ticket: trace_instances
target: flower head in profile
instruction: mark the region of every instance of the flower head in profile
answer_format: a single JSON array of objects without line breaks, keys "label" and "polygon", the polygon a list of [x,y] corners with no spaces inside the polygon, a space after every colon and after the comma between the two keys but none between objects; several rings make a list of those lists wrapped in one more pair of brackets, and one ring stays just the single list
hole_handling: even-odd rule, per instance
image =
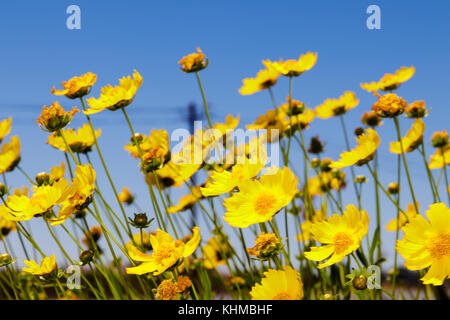
[{"label": "flower head in profile", "polygon": [[298,100],[292,99],[289,95],[286,99],[287,101],[277,108],[278,112],[279,112],[289,117],[289,116],[293,116],[301,114],[305,111],[305,104],[302,102]]},{"label": "flower head in profile", "polygon": [[447,132],[445,129],[439,132],[434,132],[431,139],[433,147],[438,148],[443,148],[448,147],[449,137]]},{"label": "flower head in profile", "polygon": [[424,284],[431,284],[437,286],[442,285],[445,280],[450,276],[450,209],[443,203],[436,203],[431,205],[428,211],[426,211],[427,221],[422,215],[418,215],[410,219],[409,223],[402,228],[404,235],[403,239],[397,241],[397,250],[406,261],[404,264],[407,269],[412,270],[421,270],[429,267],[428,271],[421,279]]},{"label": "flower head in profile", "polygon": [[442,168],[448,165],[450,165],[450,146],[447,146],[447,147],[436,149],[435,154],[431,155],[430,157],[429,164],[429,168],[432,169],[437,169]]},{"label": "flower head in profile", "polygon": [[411,118],[422,118],[426,116],[429,112],[430,111],[426,109],[426,105],[425,101],[416,101],[414,102],[409,104],[405,109],[406,117]]},{"label": "flower head in profile", "polygon": [[55,90],[55,86],[51,89],[51,93],[58,95],[63,95],[70,99],[80,98],[90,93],[91,88],[97,80],[97,75],[89,72],[80,76],[76,76],[68,80],[67,82],[65,81],[62,82],[63,90]]},{"label": "flower head in profile", "polygon": [[205,55],[199,47],[196,48],[197,52],[189,54],[189,55],[183,57],[178,63],[181,67],[181,71],[188,73],[197,72],[206,68],[208,64],[208,59],[205,59]]},{"label": "flower head in profile", "polygon": [[255,78],[246,78],[242,80],[243,84],[239,91],[240,95],[249,95],[253,94],[262,90],[269,89],[277,83],[280,74],[278,71],[271,69],[264,69],[259,71]]},{"label": "flower head in profile", "polygon": [[168,207],[168,213],[175,213],[187,210],[193,207],[195,203],[197,203],[202,197],[202,195],[200,191],[200,187],[193,187],[195,188],[191,188],[192,192],[180,198],[180,199],[177,205]]},{"label": "flower head in profile", "polygon": [[5,137],[9,134],[11,130],[11,126],[12,118],[10,117],[7,119],[3,119],[5,120],[0,121],[0,143],[2,142]]},{"label": "flower head in profile", "polygon": [[55,272],[57,270],[57,266],[56,259],[55,255],[51,255],[53,256],[43,258],[40,265],[38,264],[33,260],[24,260],[24,263],[29,267],[24,267],[22,270],[27,273],[29,273],[33,275],[44,276],[48,276]]},{"label": "flower head in profile", "polygon": [[20,160],[20,139],[16,136],[12,136],[9,143],[5,143],[1,148],[0,155],[0,174],[11,171],[19,164]]},{"label": "flower head in profile", "polygon": [[317,53],[307,52],[308,53],[300,55],[299,60],[292,59],[283,61],[281,58],[279,62],[272,62],[268,60],[263,61],[263,63],[266,67],[266,68],[274,70],[285,76],[290,77],[295,77],[299,76],[306,71],[310,70],[316,63],[318,54]]},{"label": "flower head in profile", "polygon": [[[95,140],[92,134],[92,130],[88,124],[82,124],[84,125],[76,130],[72,129],[63,129],[61,130],[72,152],[79,153],[87,153],[91,151],[96,139],[101,135],[101,129],[95,130]],[[64,152],[68,152],[66,145],[62,137],[59,133],[55,132],[48,136],[47,144],[51,145],[51,146]]]},{"label": "flower head in profile", "polygon": [[259,285],[257,282],[252,288],[250,293],[252,300],[300,300],[304,297],[303,288],[303,284],[299,273],[294,269],[286,265],[283,270],[270,269],[264,273],[264,277]]},{"label": "flower head in profile", "polygon": [[128,188],[124,187],[123,187],[121,192],[119,195],[119,199],[122,203],[126,203],[127,205],[131,205],[134,201],[134,197]]},{"label": "flower head in profile", "polygon": [[2,217],[1,210],[0,212],[0,240],[2,240],[12,232],[17,230],[16,222],[6,219],[8,218]]},{"label": "flower head in profile", "polygon": [[220,265],[225,265],[227,259],[232,257],[231,250],[225,241],[220,237],[216,236],[209,239],[206,245],[202,247],[203,264],[205,268],[209,269],[213,269]]},{"label": "flower head in profile", "polygon": [[312,227],[315,223],[326,220],[327,213],[326,210],[319,210],[314,212],[314,214],[311,219],[308,219],[304,221],[301,225],[301,230],[302,232],[297,235],[297,240],[300,241],[309,241],[313,239],[312,231]]},{"label": "flower head in profile", "polygon": [[303,113],[292,116],[290,118],[284,119],[284,121],[285,131],[289,133],[289,134],[293,134],[298,130],[303,130],[308,129],[310,123],[314,120],[316,116],[316,112],[310,108],[306,108],[304,112]]},{"label": "flower head in profile", "polygon": [[[417,216],[418,212],[417,213],[416,208],[413,203],[412,205],[411,203],[407,205],[407,210],[403,213],[404,212],[399,212],[399,214],[398,218],[393,219],[389,221],[385,228],[389,231],[395,231],[399,229],[401,229],[412,219]],[[418,202],[416,206],[419,206]]]},{"label": "flower head in profile", "polygon": [[82,112],[88,115],[94,114],[102,111],[106,109],[113,111],[126,107],[131,104],[138,90],[142,84],[143,80],[142,76],[138,72],[138,71],[134,69],[133,78],[129,76],[124,77],[119,80],[119,85],[114,87],[108,85],[102,88],[100,97],[98,99],[92,98],[86,99],[89,106],[87,110]]},{"label": "flower head in profile", "polygon": [[355,93],[347,91],[337,99],[327,99],[320,105],[315,108],[316,115],[322,119],[327,119],[336,116],[344,114],[348,111],[356,107],[359,103],[359,99],[357,99]]},{"label": "flower head in profile", "polygon": [[224,200],[224,204],[226,211],[224,219],[233,227],[245,228],[252,224],[270,221],[276,213],[291,202],[297,192],[298,186],[298,180],[287,166],[282,169],[272,167],[266,174],[261,176],[259,180],[251,180],[244,184],[239,185],[239,192],[235,193],[230,197]]},{"label": "flower head in profile", "polygon": [[369,112],[364,112],[361,118],[361,122],[365,125],[373,128],[381,125],[382,123],[382,118],[374,111],[367,111]]},{"label": "flower head in profile", "polygon": [[362,240],[368,231],[369,218],[367,212],[364,210],[360,212],[354,205],[348,205],[342,216],[335,213],[325,221],[319,221],[313,224],[311,230],[313,239],[323,244],[321,247],[311,247],[311,251],[303,253],[308,260],[318,261],[322,261],[328,258],[327,261],[318,265],[319,269],[341,262],[345,257],[359,248]]},{"label": "flower head in profile", "polygon": [[371,109],[375,112],[381,117],[391,118],[402,114],[407,106],[407,102],[400,97],[393,93],[388,93],[380,97],[373,105]]},{"label": "flower head in profile", "polygon": [[[160,188],[178,187],[191,178],[200,168],[202,164],[192,163],[194,164],[186,163],[176,163],[170,160],[162,168],[155,171],[158,181]],[[152,185],[157,185],[153,173],[150,172],[146,177],[147,181]]]},{"label": "flower head in profile", "polygon": [[414,151],[422,143],[423,139],[423,135],[425,128],[425,124],[421,118],[415,120],[409,131],[407,132],[406,136],[399,141],[391,142],[390,145],[390,152],[397,154],[402,154],[402,146],[404,152],[408,153]]},{"label": "flower head in profile", "polygon": [[58,102],[53,102],[50,107],[44,106],[41,114],[36,122],[44,130],[50,132],[54,132],[59,130],[63,128],[70,123],[75,113],[80,111],[75,107],[70,111],[65,111]]},{"label": "flower head in profile", "polygon": [[260,259],[269,259],[277,255],[282,250],[283,246],[281,239],[277,237],[274,233],[269,233],[261,232],[255,240],[255,246],[252,248],[248,248],[247,250],[249,254],[256,257]]},{"label": "flower head in profile", "polygon": [[143,253],[133,246],[127,246],[128,252],[131,258],[134,260],[144,262],[138,266],[127,268],[126,271],[129,274],[135,274],[140,275],[152,272],[154,275],[158,275],[175,265],[178,261],[191,255],[196,249],[200,241],[200,232],[198,227],[194,227],[191,239],[186,243],[180,240],[176,240],[169,234],[159,229],[157,230],[155,235],[150,235],[150,240],[153,250],[152,256]]},{"label": "flower head in profile", "polygon": [[284,115],[280,114],[277,110],[268,110],[264,115],[260,115],[256,120],[256,121],[249,125],[246,125],[246,128],[252,130],[259,130],[263,129],[267,130],[267,142],[276,142],[279,138],[286,130],[287,123],[284,118]]},{"label": "flower head in profile", "polygon": [[393,74],[386,73],[378,82],[364,83],[361,84],[361,88],[366,90],[370,92],[375,92],[379,90],[386,91],[391,91],[397,89],[402,83],[407,81],[413,76],[415,72],[415,67],[403,67],[398,70]]},{"label": "flower head in profile", "polygon": [[380,139],[376,131],[370,128],[366,129],[365,133],[357,137],[358,146],[354,149],[350,151],[344,151],[340,156],[339,161],[333,161],[329,166],[332,168],[338,168],[338,169],[349,166],[355,165],[361,166],[367,163],[373,159],[375,151],[376,151],[380,143]]}]

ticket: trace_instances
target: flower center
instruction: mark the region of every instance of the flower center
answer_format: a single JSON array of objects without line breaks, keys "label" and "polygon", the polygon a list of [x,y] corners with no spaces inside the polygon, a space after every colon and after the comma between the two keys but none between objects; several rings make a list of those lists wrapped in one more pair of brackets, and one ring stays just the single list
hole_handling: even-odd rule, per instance
[{"label": "flower center", "polygon": [[290,293],[284,292],[283,292],[276,294],[273,298],[273,300],[293,300],[293,298]]},{"label": "flower center", "polygon": [[342,253],[343,252],[351,245],[353,241],[352,240],[347,233],[343,232],[338,232],[334,237],[335,252],[338,254]]},{"label": "flower center", "polygon": [[254,208],[258,215],[266,215],[273,208],[276,201],[276,197],[271,194],[263,194],[259,195],[254,205]]},{"label": "flower center", "polygon": [[161,263],[162,260],[170,258],[174,253],[175,252],[175,248],[173,243],[164,243],[159,246],[159,248],[153,254],[153,256],[157,262]]},{"label": "flower center", "polygon": [[427,248],[430,253],[431,257],[435,258],[436,259],[440,259],[446,256],[450,256],[450,234],[439,234],[431,238],[427,247]]}]

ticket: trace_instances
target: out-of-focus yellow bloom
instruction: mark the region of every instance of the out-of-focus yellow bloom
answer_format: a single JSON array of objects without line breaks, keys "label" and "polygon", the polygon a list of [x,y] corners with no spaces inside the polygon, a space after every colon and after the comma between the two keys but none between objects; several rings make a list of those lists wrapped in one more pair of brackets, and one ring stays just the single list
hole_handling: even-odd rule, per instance
[{"label": "out-of-focus yellow bloom", "polygon": [[338,162],[334,161],[330,164],[330,168],[341,168],[349,166],[356,165],[360,166],[365,164],[373,159],[375,151],[376,151],[380,143],[380,139],[376,131],[370,128],[368,128],[365,133],[357,137],[358,146],[354,149],[350,151],[343,151]]},{"label": "out-of-focus yellow bloom", "polygon": [[297,191],[298,178],[295,177],[291,170],[287,167],[280,169],[273,166],[265,175],[261,176],[259,180],[248,181],[247,183],[239,185],[239,192],[233,194],[231,197],[224,200],[224,206],[226,210],[224,219],[233,227],[245,228],[252,224],[270,221],[276,213],[291,202]]},{"label": "out-of-focus yellow bloom", "polygon": [[191,255],[196,249],[200,241],[200,232],[198,227],[194,227],[192,239],[185,243],[180,240],[176,240],[170,235],[162,230],[158,229],[155,236],[150,235],[150,240],[152,245],[153,251],[151,256],[143,253],[133,246],[129,246],[127,247],[130,257],[134,260],[144,262],[136,267],[131,267],[126,269],[126,273],[140,275],[152,272],[155,275],[159,275],[177,263],[179,259],[185,258]]},{"label": "out-of-focus yellow bloom", "polygon": [[429,164],[429,168],[431,169],[435,169],[442,168],[445,166],[450,165],[450,146],[444,148],[436,149],[435,154],[430,156]]},{"label": "out-of-focus yellow bloom", "polygon": [[75,107],[73,107],[72,111],[65,111],[58,102],[53,102],[50,107],[44,106],[41,114],[36,122],[44,130],[50,132],[54,132],[59,130],[63,128],[70,123],[75,113],[80,111]]},{"label": "out-of-focus yellow bloom", "polygon": [[157,233],[153,232],[146,232],[142,229],[142,241],[141,238],[141,233],[133,234],[133,240],[130,240],[126,245],[127,247],[132,246],[135,244],[139,247],[142,252],[148,251],[152,250],[152,246],[150,240],[150,235],[154,235]]},{"label": "out-of-focus yellow bloom", "polygon": [[360,87],[370,92],[375,92],[379,90],[386,91],[391,91],[396,89],[404,82],[408,80],[413,76],[415,72],[415,68],[413,67],[403,67],[396,71],[395,74],[390,74],[388,73],[383,76],[378,82],[364,83],[363,82]]},{"label": "out-of-focus yellow bloom", "polygon": [[180,299],[180,294],[188,288],[192,286],[192,282],[188,277],[184,276],[179,276],[176,283],[171,279],[163,280],[157,289],[155,297],[160,300],[176,300]]},{"label": "out-of-focus yellow bloom", "polygon": [[55,86],[51,89],[51,93],[58,95],[63,95],[70,99],[74,99],[82,97],[90,93],[91,88],[97,80],[97,75],[90,72],[82,75],[77,77],[77,76],[70,79],[67,82],[65,81],[62,82],[62,86],[64,87],[64,90],[55,90]]},{"label": "out-of-focus yellow bloom", "polygon": [[329,190],[333,189],[339,191],[346,186],[345,180],[345,176],[346,176],[344,171],[328,171],[324,172],[320,172],[318,176],[311,177],[308,181],[308,191],[310,196],[313,197],[318,195],[322,195]]},{"label": "out-of-focus yellow bloom", "polygon": [[301,225],[301,230],[302,232],[297,235],[297,240],[300,241],[309,241],[313,239],[312,232],[312,227],[314,223],[326,220],[327,213],[326,210],[317,210],[319,211],[315,211],[314,215],[313,215],[311,220],[307,220],[303,223]]},{"label": "out-of-focus yellow bloom", "polygon": [[[178,164],[173,162],[174,161],[170,161],[160,169],[155,172],[158,179],[159,184],[161,188],[174,187],[178,187],[188,180],[189,180],[192,175],[199,170],[202,164],[186,164],[182,163]],[[156,185],[153,173],[149,173],[146,177],[147,181],[152,185]]]},{"label": "out-of-focus yellow bloom", "polygon": [[266,259],[271,258],[279,253],[283,249],[283,245],[280,239],[273,233],[268,233],[262,232],[255,240],[255,246],[246,250],[251,255],[257,257],[261,259]]},{"label": "out-of-focus yellow bloom", "polygon": [[404,138],[401,139],[401,146],[399,141],[393,142],[390,143],[390,152],[397,154],[402,154],[402,145],[403,147],[403,151],[407,153],[414,151],[423,141],[423,135],[425,128],[425,123],[420,119],[416,119]]},{"label": "out-of-focus yellow bloom", "polygon": [[266,138],[267,136],[267,142],[274,142],[278,141],[279,137],[286,131],[286,127],[287,125],[285,121],[283,116],[276,110],[268,110],[265,115],[260,115],[256,120],[256,121],[251,124],[246,126],[247,129],[252,130],[260,130],[262,129],[267,130]]},{"label": "out-of-focus yellow bloom", "polygon": [[308,52],[305,54],[301,54],[298,60],[292,59],[284,61],[281,59],[277,62],[272,62],[268,60],[263,61],[263,64],[269,69],[275,70],[285,76],[291,77],[295,77],[299,76],[304,72],[311,69],[316,63],[318,54],[316,53]]},{"label": "out-of-focus yellow bloom", "polygon": [[370,127],[376,127],[381,125],[382,123],[382,118],[374,111],[370,111],[368,112],[364,112],[364,113],[361,118],[361,122],[366,125]]},{"label": "out-of-focus yellow bloom", "polygon": [[259,143],[255,145],[252,144],[250,152],[251,158],[249,159],[245,156],[238,156],[237,163],[231,168],[231,172],[226,170],[220,171],[212,171],[209,182],[207,182],[205,188],[200,188],[202,195],[206,197],[211,196],[215,196],[230,192],[241,184],[244,183],[257,176],[266,164],[267,160],[267,154],[265,146]]},{"label": "out-of-focus yellow bloom", "polygon": [[[159,169],[168,161],[169,153],[169,140],[167,131],[162,129],[160,130],[153,129],[148,137],[144,135],[140,135],[138,140],[136,139],[139,144],[142,154],[142,167],[145,172],[153,171]],[[126,145],[125,144],[125,148],[135,159],[140,157],[138,148],[136,144],[135,145],[134,140],[132,137],[131,143]]]},{"label": "out-of-focus yellow bloom", "polygon": [[183,196],[179,201],[179,202],[176,206],[172,206],[168,207],[168,213],[175,213],[187,210],[188,209],[192,208],[197,201],[202,198],[202,195],[200,191],[200,187],[194,187],[193,189],[192,187],[192,192],[187,195]]},{"label": "out-of-focus yellow bloom", "polygon": [[263,69],[265,70],[260,70],[255,78],[246,78],[242,80],[243,84],[239,91],[240,95],[250,95],[265,89],[269,89],[276,84],[280,74],[278,71],[271,69]]},{"label": "out-of-focus yellow bloom", "polygon": [[134,197],[131,193],[128,188],[124,187],[123,188],[120,194],[119,195],[119,200],[123,203],[127,203],[125,204],[131,205],[134,201]]},{"label": "out-of-focus yellow bloom", "polygon": [[137,91],[142,84],[143,80],[142,76],[138,72],[137,70],[134,70],[133,79],[129,76],[121,78],[119,81],[119,85],[114,87],[108,85],[102,88],[100,97],[98,99],[92,98],[86,99],[87,102],[90,108],[86,111],[82,111],[88,115],[97,113],[107,109],[114,111],[118,109],[123,108],[131,104],[135,96]]},{"label": "out-of-focus yellow bloom", "polygon": [[415,101],[407,106],[405,110],[406,116],[410,118],[421,118],[426,116],[429,112],[426,108],[425,105],[426,105],[425,101]]},{"label": "out-of-focus yellow bloom", "polygon": [[418,215],[411,219],[407,225],[402,228],[404,235],[403,239],[397,241],[397,250],[406,261],[404,264],[407,269],[412,270],[420,270],[429,267],[428,271],[421,279],[423,284],[442,285],[445,279],[450,278],[450,209],[443,203],[437,203],[430,205],[430,209],[426,212],[429,222],[422,215]]},{"label": "out-of-focus yellow bloom", "polygon": [[[401,229],[412,219],[418,214],[414,205],[415,204],[408,204],[405,213],[401,212],[399,212],[399,217],[398,219],[396,218],[390,221],[386,226],[386,230],[391,231],[396,231],[397,229]],[[416,206],[419,206],[418,202]]]},{"label": "out-of-focus yellow bloom", "polygon": [[41,261],[41,265],[39,265],[33,260],[23,260],[23,262],[29,267],[23,267],[22,271],[35,275],[42,276],[46,276],[51,274],[55,271],[57,270],[57,266],[56,259],[55,255],[53,255],[49,257],[44,257]]},{"label": "out-of-focus yellow bloom", "polygon": [[66,193],[66,198],[62,204],[62,206],[58,213],[58,217],[49,220],[53,226],[60,224],[67,220],[72,214],[85,208],[91,201],[91,197],[95,188],[96,173],[89,163],[88,165],[78,165],[75,171],[75,176],[69,189]]},{"label": "out-of-focus yellow bloom", "polygon": [[[77,130],[71,129],[61,129],[62,133],[72,151],[78,153],[87,153],[91,151],[96,139],[101,135],[101,129],[95,130],[95,140],[92,134],[92,130],[88,124],[83,124],[83,126]],[[58,133],[54,132],[53,134],[48,136],[47,144],[51,145],[51,146],[64,152],[68,151],[63,139]]]},{"label": "out-of-focus yellow bloom", "polygon": [[5,143],[1,148],[0,157],[0,175],[6,172],[11,171],[15,168],[20,161],[20,139],[16,136],[12,136],[9,143]]},{"label": "out-of-focus yellow bloom", "polygon": [[318,247],[311,247],[311,251],[303,253],[308,260],[318,261],[322,261],[329,258],[327,261],[318,265],[319,269],[338,263],[344,259],[344,257],[357,250],[360,246],[361,241],[368,231],[369,218],[365,210],[360,212],[354,205],[348,205],[342,216],[335,213],[325,221],[319,221],[313,224],[311,230],[314,240],[325,245]]},{"label": "out-of-focus yellow bloom", "polygon": [[347,91],[337,99],[327,99],[320,105],[315,108],[316,115],[322,119],[327,119],[336,116],[344,114],[348,111],[356,107],[359,103],[359,99],[357,99],[355,93]]},{"label": "out-of-focus yellow bloom", "polygon": [[209,239],[206,245],[202,247],[202,253],[204,262],[203,264],[205,268],[209,269],[213,269],[220,265],[225,265],[226,261],[231,255],[230,249],[226,243],[224,243],[222,239],[216,236]]},{"label": "out-of-focus yellow bloom", "polygon": [[205,56],[201,49],[198,47],[196,48],[197,52],[196,53],[192,53],[188,55],[183,57],[178,63],[181,67],[181,71],[188,73],[197,72],[201,70],[206,68],[208,64],[208,59],[205,60]]},{"label": "out-of-focus yellow bloom", "polygon": [[444,130],[440,132],[434,132],[432,136],[432,143],[433,147],[437,148],[441,148],[449,146],[448,145],[449,137],[447,132],[444,128]]},{"label": "out-of-focus yellow bloom", "polygon": [[[310,123],[313,121],[316,116],[316,112],[310,108],[306,108],[304,112],[301,114],[296,115],[292,116],[289,118],[284,120],[284,124],[287,128],[291,128],[295,131],[300,129],[303,130],[308,128]],[[286,129],[287,132],[290,129]]]},{"label": "out-of-focus yellow bloom", "polygon": [[373,104],[372,109],[375,112],[381,117],[394,117],[402,114],[407,106],[407,102],[400,97],[395,94],[391,93],[388,93],[382,96],[379,96],[378,100]]},{"label": "out-of-focus yellow bloom", "polygon": [[282,104],[282,105],[277,108],[278,112],[287,116],[293,116],[304,113],[305,107],[304,103],[298,100],[293,99],[289,96],[286,98],[287,102]]},{"label": "out-of-focus yellow bloom", "polygon": [[13,221],[11,221],[3,217],[2,218],[1,211],[0,212],[0,240],[1,240],[9,234],[10,232],[15,231],[17,230],[16,225],[17,224]]},{"label": "out-of-focus yellow bloom", "polygon": [[10,117],[7,119],[3,119],[5,120],[0,121],[0,143],[2,142],[5,137],[9,134],[11,130],[11,126],[12,118]]},{"label": "out-of-focus yellow bloom", "polygon": [[301,300],[303,297],[303,284],[299,273],[294,269],[286,265],[283,270],[277,270],[271,269],[265,272],[261,284],[258,283],[253,286],[250,293],[252,300]]}]

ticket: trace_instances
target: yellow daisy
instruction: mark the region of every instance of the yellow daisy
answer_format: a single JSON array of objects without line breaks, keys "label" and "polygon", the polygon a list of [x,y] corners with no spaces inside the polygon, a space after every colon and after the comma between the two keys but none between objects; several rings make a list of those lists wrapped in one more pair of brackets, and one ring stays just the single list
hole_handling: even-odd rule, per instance
[{"label": "yellow daisy", "polygon": [[[386,230],[391,231],[396,231],[397,229],[401,229],[412,219],[417,216],[418,212],[417,212],[415,207],[414,204],[408,204],[407,206],[407,210],[403,213],[404,212],[399,212],[399,217],[398,219],[396,218],[390,221],[386,226]],[[420,205],[416,202],[417,204],[417,208]]]},{"label": "yellow daisy", "polygon": [[193,53],[183,57],[178,63],[181,66],[181,70],[187,73],[196,72],[197,72],[207,67],[208,63],[208,59],[205,60],[205,56],[201,49],[197,47],[197,49],[196,47],[197,53]]},{"label": "yellow daisy", "polygon": [[220,265],[225,265],[226,259],[231,256],[229,247],[224,243],[222,239],[216,236],[209,239],[206,245],[202,247],[203,263],[204,267],[208,269],[213,269]]},{"label": "yellow daisy", "polygon": [[327,99],[320,105],[315,108],[316,115],[322,119],[327,119],[336,116],[344,114],[348,111],[356,107],[359,103],[359,99],[357,99],[355,93],[347,91],[337,99]]},{"label": "yellow daisy", "polygon": [[349,166],[356,165],[360,166],[365,164],[373,159],[375,151],[376,151],[380,143],[380,139],[376,131],[371,128],[365,129],[365,133],[357,137],[358,146],[354,149],[350,151],[343,151],[338,162],[334,161],[330,164],[330,168],[341,168]]},{"label": "yellow daisy", "polygon": [[12,118],[10,117],[7,119],[3,119],[5,120],[0,121],[0,143],[2,142],[5,137],[9,134],[11,130],[11,126]]},{"label": "yellow daisy", "polygon": [[[82,124],[84,125],[76,130],[72,129],[63,129],[61,130],[71,150],[76,153],[87,153],[91,151],[96,139],[101,135],[101,129],[95,130],[95,140],[92,134],[92,130],[88,124]],[[47,144],[51,145],[51,146],[64,152],[68,151],[65,143],[62,137],[58,133],[54,133],[48,136]]]},{"label": "yellow daisy", "polygon": [[423,284],[442,285],[445,280],[450,276],[450,209],[443,203],[437,203],[430,205],[429,209],[426,213],[428,221],[422,216],[418,215],[411,219],[409,223],[402,228],[405,237],[397,242],[397,250],[407,262],[403,263],[408,270],[420,270],[430,267],[425,275],[421,279]]},{"label": "yellow daisy", "polygon": [[239,192],[233,194],[231,197],[224,200],[224,206],[226,210],[224,219],[233,227],[245,228],[252,224],[270,221],[276,213],[291,202],[297,191],[298,178],[295,177],[291,170],[287,167],[280,169],[273,166],[266,175],[261,176],[259,180],[253,180],[239,186]]},{"label": "yellow daisy", "polygon": [[402,154],[402,147],[403,145],[403,151],[407,153],[414,151],[423,141],[423,135],[425,128],[425,124],[422,119],[418,118],[414,122],[410,129],[407,133],[405,137],[401,139],[401,146],[399,141],[393,142],[390,143],[390,152],[397,154]]},{"label": "yellow daisy", "polygon": [[304,72],[311,69],[316,63],[318,54],[316,53],[308,52],[305,54],[301,54],[298,60],[293,59],[284,61],[281,59],[277,62],[272,62],[268,60],[263,61],[263,63],[266,67],[266,68],[274,70],[286,76],[291,77],[295,77],[299,76]]},{"label": "yellow daisy", "polygon": [[430,156],[429,164],[429,168],[431,169],[435,169],[442,168],[445,166],[450,165],[450,146],[447,146],[447,147],[436,149],[435,154]]},{"label": "yellow daisy", "polygon": [[318,247],[311,247],[311,251],[303,253],[308,260],[318,261],[322,261],[328,258],[327,261],[318,265],[319,269],[338,263],[351,253],[357,250],[360,246],[361,241],[368,232],[369,217],[365,210],[360,212],[354,205],[348,205],[342,216],[335,213],[325,221],[319,221],[313,224],[311,228],[312,235],[314,240],[325,245]]},{"label": "yellow daisy", "polygon": [[56,259],[55,255],[51,255],[53,256],[43,258],[40,265],[39,265],[33,260],[24,260],[24,263],[29,267],[23,267],[23,271],[31,274],[41,276],[45,276],[49,275],[55,271],[56,271],[57,267]]},{"label": "yellow daisy", "polygon": [[299,273],[294,269],[286,265],[283,270],[278,270],[270,269],[264,273],[264,278],[262,279],[260,284],[258,283],[253,286],[250,293],[252,300],[300,300],[304,297],[303,288],[303,284]]},{"label": "yellow daisy", "polygon": [[106,86],[101,89],[101,94],[98,99],[90,98],[86,100],[89,106],[88,110],[83,112],[88,115],[97,113],[107,109],[114,111],[118,109],[123,108],[129,105],[133,100],[139,88],[142,84],[143,80],[142,76],[139,74],[137,70],[134,70],[133,79],[129,76],[121,78],[119,81],[119,85],[114,87],[110,85]]},{"label": "yellow daisy", "polygon": [[174,265],[181,259],[188,257],[196,250],[201,239],[199,229],[198,227],[194,227],[192,238],[186,243],[180,240],[176,240],[167,233],[159,229],[156,231],[156,235],[150,235],[150,241],[152,245],[153,251],[152,255],[148,255],[143,253],[133,246],[127,246],[128,252],[131,258],[134,260],[144,262],[136,267],[131,267],[126,269],[126,273],[140,275],[152,272],[154,276],[161,274]]},{"label": "yellow daisy", "polygon": [[378,82],[364,83],[363,82],[360,87],[370,92],[375,92],[379,90],[386,91],[391,91],[397,89],[402,83],[407,81],[413,76],[415,72],[415,67],[403,67],[398,70],[393,74],[386,73]]},{"label": "yellow daisy", "polygon": [[55,90],[55,86],[51,89],[51,93],[58,95],[63,95],[70,99],[74,99],[79,98],[86,95],[90,92],[91,88],[97,80],[97,75],[90,72],[87,73],[80,76],[71,78],[67,82],[65,81],[62,82],[62,86],[64,87],[64,90]]},{"label": "yellow daisy", "polygon": [[272,69],[263,69],[265,70],[260,70],[255,78],[246,78],[242,80],[243,84],[239,91],[240,95],[250,95],[265,89],[269,89],[276,84],[279,77],[279,72]]},{"label": "yellow daisy", "polygon": [[59,130],[63,128],[70,123],[73,117],[79,110],[75,107],[70,111],[65,111],[58,102],[53,102],[50,107],[44,106],[40,116],[39,116],[37,121],[36,121],[43,130],[50,132],[54,132]]},{"label": "yellow daisy", "polygon": [[279,137],[286,131],[287,127],[287,123],[284,118],[282,114],[281,114],[276,110],[268,110],[265,115],[260,115],[256,120],[256,121],[251,124],[246,126],[247,129],[252,130],[267,130],[266,136],[267,138],[267,142],[274,142],[278,141]]},{"label": "yellow daisy", "polygon": [[168,207],[168,213],[175,213],[187,210],[193,207],[196,202],[203,197],[200,191],[200,187],[194,187],[193,189],[192,187],[192,192],[187,195],[186,195],[181,198],[176,206],[172,206]]},{"label": "yellow daisy", "polygon": [[20,139],[16,136],[12,136],[9,143],[5,143],[1,148],[0,157],[0,174],[11,171],[15,168],[20,161]]}]

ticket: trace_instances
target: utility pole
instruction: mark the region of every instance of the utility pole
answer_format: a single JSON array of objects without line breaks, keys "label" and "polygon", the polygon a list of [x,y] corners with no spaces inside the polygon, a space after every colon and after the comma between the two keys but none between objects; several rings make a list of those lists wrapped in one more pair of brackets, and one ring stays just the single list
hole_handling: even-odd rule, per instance
[{"label": "utility pole", "polygon": [[[190,132],[193,136],[194,132],[194,122],[198,120],[200,116],[197,112],[197,108],[195,103],[190,103],[188,106],[188,118],[187,116],[188,123],[190,130]],[[193,216],[191,222],[192,229],[195,225],[195,220],[197,220],[197,209],[195,203],[193,207],[192,206],[192,210]],[[193,185],[196,186],[196,181],[195,172],[194,174],[191,178]]]}]

